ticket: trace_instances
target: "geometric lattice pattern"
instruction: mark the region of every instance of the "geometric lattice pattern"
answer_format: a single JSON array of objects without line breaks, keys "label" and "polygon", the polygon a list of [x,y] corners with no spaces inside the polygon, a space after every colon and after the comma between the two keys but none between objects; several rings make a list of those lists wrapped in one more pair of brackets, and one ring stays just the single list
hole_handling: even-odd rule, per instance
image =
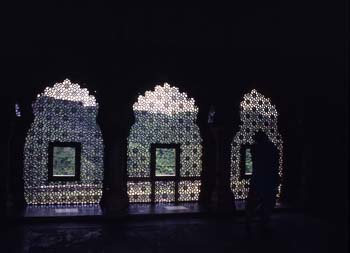
[{"label": "geometric lattice pattern", "polygon": [[179,186],[179,201],[194,201],[198,200],[200,191],[201,180],[194,180],[192,181],[180,181]]},{"label": "geometric lattice pattern", "polygon": [[[283,164],[283,142],[281,136],[278,132],[277,125],[277,118],[278,114],[275,106],[271,104],[270,99],[265,97],[254,89],[249,93],[244,95],[244,98],[240,105],[240,115],[241,123],[239,127],[239,130],[234,137],[231,147],[231,188],[235,195],[235,199],[247,199],[250,178],[240,178],[240,163],[241,157],[240,150],[241,146],[245,144],[253,144],[253,135],[259,130],[263,131],[268,137],[271,142],[277,147],[279,154],[279,175],[282,180]],[[277,198],[280,196],[281,188],[281,183],[278,188]]]},{"label": "geometric lattice pattern", "polygon": [[[24,151],[24,169],[25,199],[28,204],[82,204],[99,203],[102,196],[103,166],[103,150],[104,148],[100,129],[96,122],[98,107],[94,96],[90,95],[87,89],[81,88],[78,84],[72,83],[67,79],[60,83],[56,83],[53,87],[49,87],[45,89],[44,93],[40,94],[33,105],[33,109],[35,117],[27,134]],[[76,142],[81,144],[80,175],[80,180],[74,181],[52,181],[48,180],[48,154],[50,142]]]},{"label": "geometric lattice pattern", "polygon": [[[130,202],[151,202],[151,197],[152,187],[154,187],[154,202],[173,202],[175,199],[175,189],[177,187],[178,201],[197,201],[200,184],[200,175],[202,166],[201,159],[202,153],[201,138],[199,129],[195,122],[197,117],[198,108],[195,105],[194,99],[190,98],[184,93],[180,93],[178,89],[166,83],[162,86],[156,86],[154,91],[147,91],[144,96],[139,96],[138,100],[133,106],[135,117],[135,123],[131,128],[128,140],[127,161],[128,183],[127,183],[129,199]],[[150,167],[151,157],[150,149],[152,144],[175,144],[180,144],[180,162],[179,179],[172,181],[156,181],[151,179],[151,171]],[[180,185],[184,187],[180,190]]]},{"label": "geometric lattice pattern", "polygon": [[155,202],[174,202],[175,200],[175,182],[173,181],[156,181],[155,184]]},{"label": "geometric lattice pattern", "polygon": [[128,181],[127,186],[127,191],[129,198],[129,202],[142,202],[146,203],[151,202],[151,182],[149,181],[144,181],[146,182],[134,180],[136,181]]}]

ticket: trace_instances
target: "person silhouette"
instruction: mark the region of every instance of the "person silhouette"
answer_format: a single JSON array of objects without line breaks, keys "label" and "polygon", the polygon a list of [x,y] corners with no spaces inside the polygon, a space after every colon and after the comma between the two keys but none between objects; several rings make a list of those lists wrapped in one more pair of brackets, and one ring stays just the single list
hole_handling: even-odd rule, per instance
[{"label": "person silhouette", "polygon": [[276,196],[278,189],[279,182],[278,167],[278,151],[276,147],[268,138],[266,134],[260,131],[253,136],[254,144],[252,148],[253,173],[252,173],[248,195],[246,202],[246,223],[249,232],[252,219],[257,215],[260,216],[261,229],[265,231],[267,227],[270,216],[276,202]]}]

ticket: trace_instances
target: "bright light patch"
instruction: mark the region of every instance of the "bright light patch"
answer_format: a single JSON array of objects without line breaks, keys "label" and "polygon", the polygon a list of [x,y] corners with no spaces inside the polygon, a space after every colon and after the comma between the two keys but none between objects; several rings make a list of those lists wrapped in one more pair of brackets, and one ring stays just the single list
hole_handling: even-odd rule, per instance
[{"label": "bright light patch", "polygon": [[15,105],[15,111],[16,117],[21,117],[21,113],[19,104],[17,102]]},{"label": "bright light patch", "polygon": [[97,104],[94,96],[90,95],[89,96],[89,91],[85,88],[80,88],[79,84],[73,83],[68,79],[66,79],[61,83],[57,83],[52,87],[47,87],[44,92],[44,93],[38,95],[38,97],[42,96],[51,97],[58,100],[66,100],[70,101],[81,102],[83,106],[97,106]]},{"label": "bright light patch", "polygon": [[133,105],[133,109],[135,112],[140,111],[145,111],[149,113],[158,113],[170,115],[181,113],[190,112],[197,113],[199,109],[195,106],[195,102],[193,98],[188,98],[186,93],[180,93],[178,88],[172,87],[167,83],[162,86],[157,85],[154,92],[147,91],[144,96],[139,96],[137,102]]}]

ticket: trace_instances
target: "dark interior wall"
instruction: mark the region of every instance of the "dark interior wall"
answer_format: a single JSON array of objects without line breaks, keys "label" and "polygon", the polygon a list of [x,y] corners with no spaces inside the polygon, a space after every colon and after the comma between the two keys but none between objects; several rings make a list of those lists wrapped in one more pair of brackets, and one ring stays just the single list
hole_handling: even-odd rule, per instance
[{"label": "dark interior wall", "polygon": [[[344,27],[344,17],[341,6],[293,2],[291,6],[275,1],[249,1],[224,8],[208,7],[179,8],[151,7],[130,8],[97,4],[46,4],[38,6],[10,6],[11,15],[5,15],[4,39],[1,54],[3,82],[1,95],[4,99],[3,115],[7,119],[3,125],[2,153],[6,154],[6,138],[13,115],[8,113],[15,100],[20,103],[23,117],[17,121],[16,135],[18,142],[11,162],[17,168],[11,170],[12,178],[21,175],[21,151],[25,133],[33,119],[31,104],[37,95],[46,87],[67,77],[94,92],[100,104],[99,120],[106,146],[106,174],[113,172],[112,155],[108,155],[117,142],[124,140],[133,121],[132,106],[138,95],[164,81],[177,86],[196,100],[199,110],[198,124],[205,129],[208,110],[212,103],[216,106],[221,123],[234,133],[239,125],[239,104],[244,94],[254,88],[272,99],[280,114],[279,127],[285,141],[285,182],[284,195],[287,201],[296,202],[302,199],[308,208],[316,213],[337,213],[334,208],[325,204],[328,199],[335,199],[346,217],[347,199],[347,89],[345,83],[344,41],[341,35]],[[18,179],[12,179],[19,195],[22,191]],[[6,168],[6,159],[2,156],[2,169]]]}]

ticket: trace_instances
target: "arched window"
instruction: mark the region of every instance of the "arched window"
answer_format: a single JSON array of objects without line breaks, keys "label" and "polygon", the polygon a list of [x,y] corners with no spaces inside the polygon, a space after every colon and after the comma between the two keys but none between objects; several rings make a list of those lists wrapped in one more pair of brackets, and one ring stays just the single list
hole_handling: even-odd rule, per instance
[{"label": "arched window", "polygon": [[[252,156],[249,144],[253,144],[253,136],[259,129],[266,133],[269,139],[277,148],[279,152],[279,175],[282,179],[283,159],[283,142],[281,136],[278,132],[277,125],[277,118],[278,114],[275,106],[271,104],[270,99],[265,97],[254,89],[249,93],[245,94],[243,100],[240,105],[240,115],[241,123],[231,145],[231,188],[235,195],[235,199],[245,199],[247,196],[249,188],[250,177],[254,169],[254,165],[252,162]],[[281,183],[278,188],[277,198],[280,196],[281,188]]]},{"label": "arched window", "polygon": [[95,97],[89,94],[88,90],[66,79],[61,83],[57,83],[52,87],[47,87],[43,93],[38,95],[37,99],[33,105],[33,109],[35,117],[26,138],[24,153],[24,167],[25,199],[28,204],[79,204],[98,203],[102,196],[103,166],[103,142],[100,129],[96,122],[98,107]]},{"label": "arched window", "polygon": [[186,93],[180,93],[178,89],[166,83],[162,86],[156,86],[154,91],[147,91],[144,96],[139,96],[138,100],[133,106],[135,117],[135,122],[131,129],[128,139],[127,164],[128,177],[127,188],[130,202],[168,202],[197,201],[199,196],[200,182],[200,175],[202,166],[201,159],[202,153],[201,138],[198,126],[195,123],[197,115],[198,109],[195,105],[194,99],[187,98]]}]

